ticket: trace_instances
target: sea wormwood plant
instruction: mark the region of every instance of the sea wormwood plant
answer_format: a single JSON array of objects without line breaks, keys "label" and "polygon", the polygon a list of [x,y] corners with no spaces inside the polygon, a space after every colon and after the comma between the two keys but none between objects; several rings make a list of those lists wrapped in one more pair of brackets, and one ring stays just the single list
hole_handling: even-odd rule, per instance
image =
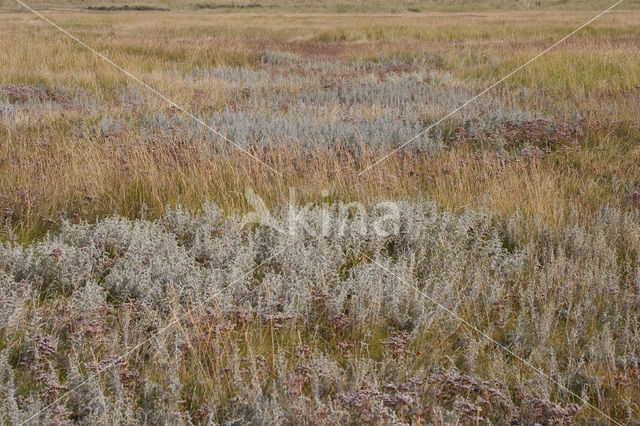
[{"label": "sea wormwood plant", "polygon": [[[283,232],[264,226],[247,227],[240,216],[226,216],[212,204],[195,215],[177,207],[156,221],[108,218],[93,224],[63,224],[60,230],[27,247],[6,243],[0,247],[0,262],[2,419],[9,422],[24,420],[52,401],[56,403],[36,416],[45,421],[181,422],[196,421],[294,421],[317,418],[322,422],[367,421],[380,422],[478,418],[487,421],[567,422],[572,417],[595,420],[599,414],[470,329],[441,307],[447,308],[565,386],[621,420],[638,419],[634,362],[639,358],[640,218],[604,208],[587,229],[573,218],[565,228],[554,229],[534,220],[515,217],[500,219],[489,211],[470,209],[459,215],[440,210],[428,200],[400,201],[397,227],[384,234],[373,231],[380,214],[367,208],[360,217],[327,214],[326,207],[292,208],[309,226]],[[140,342],[140,348],[127,359],[111,362]],[[155,339],[146,340],[174,318],[177,322]],[[90,379],[76,392],[55,400],[84,379]],[[328,226],[328,233],[310,233],[314,223]],[[103,364],[109,371],[92,378]],[[285,211],[274,216],[286,221]]]}]

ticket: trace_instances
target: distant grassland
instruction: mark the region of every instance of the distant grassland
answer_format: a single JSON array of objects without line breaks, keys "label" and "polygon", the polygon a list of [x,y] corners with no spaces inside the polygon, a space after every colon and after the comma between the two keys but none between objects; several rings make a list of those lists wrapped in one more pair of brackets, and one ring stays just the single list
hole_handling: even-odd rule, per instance
[{"label": "distant grassland", "polygon": [[[58,9],[63,8],[81,9],[90,8],[118,9],[124,6],[178,10],[209,10],[221,13],[242,10],[254,12],[302,12],[325,13],[415,13],[438,10],[458,11],[505,10],[603,10],[615,2],[606,0],[450,0],[398,0],[394,1],[374,0],[363,1],[359,0],[306,0],[302,1],[288,0],[173,0],[169,1],[147,0],[132,1],[128,0],[91,0],[87,1],[69,0],[56,1],[44,0],[36,0],[26,3],[33,7]],[[640,0],[627,0],[619,7],[625,9],[639,8]],[[16,8],[16,3],[12,0],[0,0],[0,8]]]}]

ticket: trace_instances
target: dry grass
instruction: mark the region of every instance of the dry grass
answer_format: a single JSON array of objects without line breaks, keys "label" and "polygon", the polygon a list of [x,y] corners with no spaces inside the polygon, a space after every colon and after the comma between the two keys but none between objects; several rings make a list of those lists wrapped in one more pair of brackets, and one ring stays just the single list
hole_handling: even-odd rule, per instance
[{"label": "dry grass", "polygon": [[455,209],[473,205],[484,205],[505,215],[519,212],[528,216],[537,216],[561,226],[565,215],[575,210],[587,217],[607,205],[625,210],[637,208],[633,193],[638,184],[634,175],[640,156],[637,134],[630,132],[611,133],[605,138],[601,131],[584,147],[563,147],[541,158],[506,158],[494,153],[479,153],[464,147],[448,149],[435,155],[397,155],[361,176],[357,173],[378,158],[372,155],[363,158],[347,152],[319,151],[309,155],[283,150],[260,157],[284,173],[281,178],[247,156],[228,151],[203,159],[197,146],[184,147],[177,142],[168,145],[115,148],[112,144],[86,143],[69,139],[34,147],[22,138],[12,136],[2,149],[7,153],[1,178],[3,215],[24,242],[56,227],[64,217],[73,221],[90,220],[114,213],[132,217],[158,217],[168,206],[180,204],[195,211],[209,199],[228,211],[247,211],[244,188],[252,187],[273,208],[288,199],[290,187],[298,188],[300,202],[319,202],[322,190],[329,190],[335,199],[370,201],[386,198],[404,198],[426,193],[441,205]]},{"label": "dry grass", "polygon": [[[640,69],[635,42],[629,36],[640,18],[636,13],[613,13],[525,70],[496,93],[507,104],[532,108],[569,121],[577,110],[585,119],[622,122],[574,141],[568,139],[540,159],[497,155],[454,144],[436,155],[398,155],[362,177],[356,174],[383,150],[369,154],[320,149],[316,152],[291,148],[255,153],[283,172],[283,178],[272,174],[250,158],[225,148],[203,158],[204,142],[174,135],[135,144],[136,127],[114,135],[92,134],[102,115],[136,122],[140,117],[168,109],[162,102],[134,87],[135,103],[121,100],[127,77],[28,14],[6,15],[1,53],[2,85],[28,85],[47,89],[53,109],[23,114],[2,126],[2,166],[0,202],[11,227],[26,241],[59,222],[59,217],[90,219],[118,212],[135,218],[144,208],[151,216],[163,213],[165,206],[180,203],[195,209],[209,198],[229,210],[243,209],[243,189],[251,185],[275,205],[287,196],[289,187],[301,188],[313,200],[322,188],[331,190],[341,199],[406,196],[425,192],[444,205],[454,208],[482,201],[506,214],[520,211],[558,221],[558,210],[596,211],[603,203],[632,209],[629,193],[637,183],[632,166],[638,159],[635,123]],[[221,111],[242,97],[242,85],[227,86],[219,80],[190,79],[191,69],[230,66],[260,70],[264,51],[288,51],[305,61],[363,61],[381,54],[387,61],[414,58],[410,69],[431,68],[446,86],[479,89],[588,17],[588,13],[520,14],[487,12],[460,20],[456,15],[341,17],[287,16],[154,14],[153,25],[136,14],[54,14],[57,22],[197,115]],[[71,99],[84,95],[104,105],[89,113]],[[319,80],[331,85],[345,77],[328,70]],[[295,96],[306,88],[292,80],[284,89]],[[446,124],[455,133],[456,123]]]},{"label": "dry grass", "polygon": [[[165,10],[197,10],[201,12],[230,13],[241,11],[257,13],[307,12],[305,13],[405,13],[416,14],[429,11],[463,11],[474,12],[492,10],[511,10],[519,11],[542,10],[602,10],[614,3],[606,0],[519,0],[515,1],[505,0],[398,0],[391,2],[380,0],[371,0],[364,3],[357,0],[325,0],[321,1],[277,0],[205,0],[201,1],[183,0],[142,0],[135,2],[124,0],[92,0],[79,2],[78,0],[65,0],[53,2],[49,0],[32,0],[29,4],[34,7],[44,9],[82,9],[93,8],[97,10],[102,9],[107,11],[121,10],[128,6],[130,10],[148,8],[155,8]],[[0,8],[16,10],[18,6],[10,0],[1,0]],[[619,8],[637,9],[639,4],[637,0],[628,0]]]}]

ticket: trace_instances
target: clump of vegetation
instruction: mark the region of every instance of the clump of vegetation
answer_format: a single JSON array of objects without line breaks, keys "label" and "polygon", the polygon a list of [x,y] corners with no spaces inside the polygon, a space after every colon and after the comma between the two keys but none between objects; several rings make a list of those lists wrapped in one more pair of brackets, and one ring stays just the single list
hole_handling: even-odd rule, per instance
[{"label": "clump of vegetation", "polygon": [[235,3],[225,3],[221,4],[215,3],[198,3],[193,6],[198,9],[250,9],[263,7],[258,3],[237,4]]},{"label": "clump of vegetation", "polygon": [[163,8],[154,6],[142,5],[125,5],[121,6],[91,6],[87,7],[88,10],[103,11],[168,11],[168,8]]}]

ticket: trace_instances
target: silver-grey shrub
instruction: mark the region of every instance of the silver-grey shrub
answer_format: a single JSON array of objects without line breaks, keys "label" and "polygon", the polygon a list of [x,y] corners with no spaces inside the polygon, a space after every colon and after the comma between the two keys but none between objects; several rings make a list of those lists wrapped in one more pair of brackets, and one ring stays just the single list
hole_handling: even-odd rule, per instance
[{"label": "silver-grey shrub", "polygon": [[[551,399],[557,388],[548,379],[530,371],[473,330],[475,326],[573,390],[592,393],[604,386],[595,366],[607,364],[632,365],[640,356],[640,307],[635,301],[640,290],[640,217],[604,208],[587,226],[572,218],[564,228],[549,227],[536,220],[514,217],[503,219],[483,209],[470,209],[459,215],[440,210],[425,199],[398,202],[398,221],[388,234],[375,231],[381,214],[374,207],[346,217],[342,205],[297,207],[274,213],[275,220],[285,224],[293,213],[302,224],[280,230],[265,226],[246,226],[240,216],[224,215],[214,204],[193,215],[177,207],[156,221],[108,218],[93,224],[66,224],[43,240],[26,247],[5,244],[0,247],[0,328],[5,335],[16,335],[26,323],[24,343],[28,348],[39,335],[72,336],[77,359],[65,354],[68,365],[95,362],[83,352],[90,343],[86,334],[105,313],[133,300],[140,302],[145,327],[136,326],[126,317],[116,319],[103,344],[111,348],[114,357],[184,312],[212,312],[224,319],[241,312],[260,321],[282,321],[283,327],[332,327],[333,318],[341,318],[365,336],[377,327],[405,331],[408,341],[425,336],[456,336],[461,354],[435,355],[438,363],[481,375],[481,361],[489,355],[504,368],[490,373],[497,380],[508,381],[513,369],[529,371],[527,382],[518,384],[538,398]],[[142,409],[116,373],[89,382],[82,406],[97,408],[86,411],[66,399],[67,408],[89,419],[110,419],[116,422],[187,422],[178,403],[182,383],[146,379],[147,395]],[[365,382],[374,390],[386,380],[401,381],[406,368],[424,375],[425,365],[408,366],[386,357],[384,367],[372,361],[365,346],[359,349],[358,369],[371,362],[371,370],[356,382],[321,349],[311,348],[313,361],[305,362],[305,368],[326,369],[322,375],[304,377],[316,396],[303,404],[309,410],[329,410],[335,422],[350,418],[348,405],[336,404],[336,392],[367,398],[391,398],[388,394],[358,388]],[[301,379],[283,358],[276,381],[245,382],[238,363],[234,387],[238,397],[228,416],[242,421],[280,421],[303,402],[287,395],[282,384]],[[5,419],[21,418],[46,402],[36,394],[17,413],[12,377],[21,374],[22,366],[1,361],[4,398],[0,410]],[[53,328],[42,322],[35,300],[68,298],[71,316],[83,325],[74,332]],[[151,343],[152,363],[164,363],[166,371],[178,371],[187,342],[174,328],[163,334],[161,347]],[[77,365],[63,384],[71,387],[91,372]],[[117,420],[114,409],[129,406],[128,420]],[[53,419],[54,411],[47,410],[41,419]]]}]

